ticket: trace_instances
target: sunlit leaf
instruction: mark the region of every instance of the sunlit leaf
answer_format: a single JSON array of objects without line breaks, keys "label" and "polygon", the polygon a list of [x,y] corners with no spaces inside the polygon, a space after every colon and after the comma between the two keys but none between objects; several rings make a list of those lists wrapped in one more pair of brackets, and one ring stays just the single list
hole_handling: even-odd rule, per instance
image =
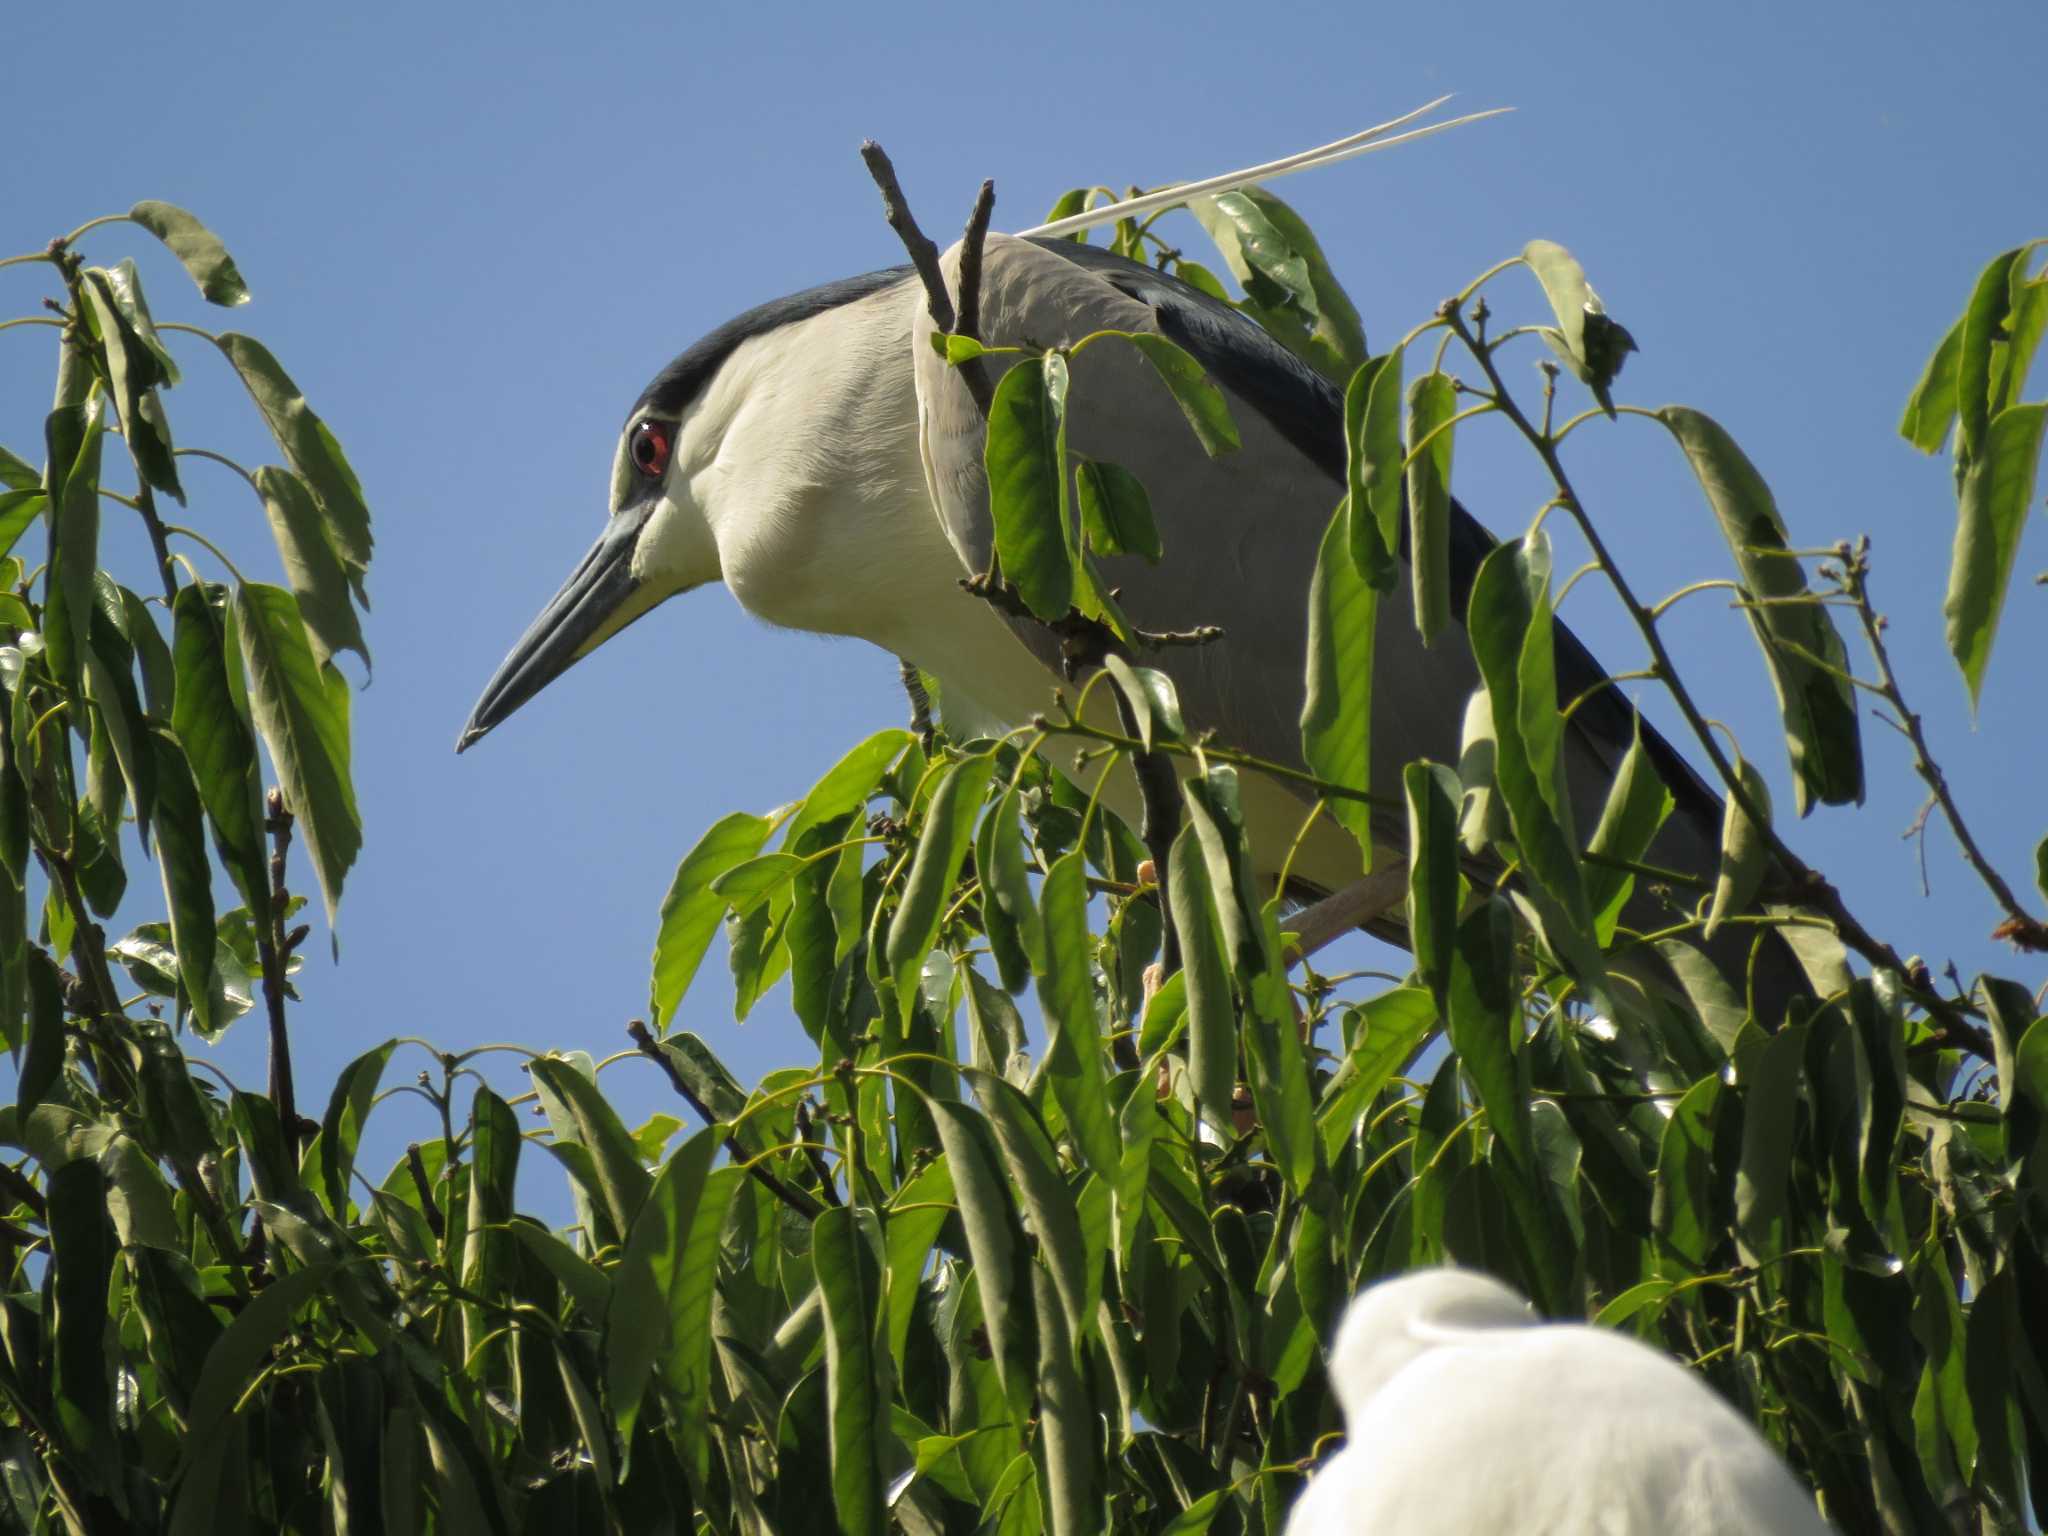
[{"label": "sunlit leaf", "polygon": [[661,906],[653,963],[650,1003],[657,1031],[666,1031],[727,909],[726,901],[710,888],[713,880],[756,854],[775,825],[770,819],[736,811],[713,824],[681,861]]},{"label": "sunlit leaf", "polygon": [[1223,393],[1193,356],[1164,335],[1142,331],[1126,333],[1125,338],[1144,356],[1172,394],[1205,452],[1211,457],[1238,450],[1242,443]]},{"label": "sunlit leaf", "polygon": [[1033,613],[1044,619],[1062,618],[1073,604],[1074,564],[1063,516],[1065,505],[1061,414],[1047,385],[1047,359],[1029,357],[1006,371],[998,383],[989,411],[984,455],[996,549],[1003,573]]},{"label": "sunlit leaf", "polygon": [[166,202],[147,200],[134,204],[127,217],[160,239],[176,256],[208,301],[226,308],[246,303],[250,296],[238,269],[218,237],[188,211]]},{"label": "sunlit leaf", "polygon": [[[1370,790],[1372,685],[1378,593],[1360,574],[1348,551],[1346,509],[1340,505],[1323,538],[1309,594],[1309,632],[1305,698],[1301,720],[1303,759],[1310,771],[1326,780],[1362,791]],[[1373,861],[1372,811],[1366,802],[1331,796],[1329,813],[1359,841],[1363,871],[1370,871]]]},{"label": "sunlit leaf", "polygon": [[1949,648],[1963,674],[1974,710],[1980,696],[1984,674],[2008,589],[2025,520],[2033,502],[2044,429],[2048,429],[2048,402],[2012,405],[1991,419],[1981,452],[1969,462],[1959,483],[1959,516],[1945,609]]}]

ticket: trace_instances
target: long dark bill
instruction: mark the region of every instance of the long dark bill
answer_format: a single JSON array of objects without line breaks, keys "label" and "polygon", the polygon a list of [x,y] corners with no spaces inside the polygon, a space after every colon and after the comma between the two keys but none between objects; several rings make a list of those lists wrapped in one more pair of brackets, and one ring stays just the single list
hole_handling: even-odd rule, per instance
[{"label": "long dark bill", "polygon": [[634,547],[646,517],[625,512],[612,518],[599,539],[509,653],[483,691],[456,743],[458,754],[479,740],[569,667],[638,614],[625,611],[638,583],[630,572]]}]

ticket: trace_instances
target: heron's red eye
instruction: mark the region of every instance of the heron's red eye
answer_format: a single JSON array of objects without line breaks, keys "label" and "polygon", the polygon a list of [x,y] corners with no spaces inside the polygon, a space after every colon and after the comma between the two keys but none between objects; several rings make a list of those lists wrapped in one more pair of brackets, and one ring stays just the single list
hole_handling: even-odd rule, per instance
[{"label": "heron's red eye", "polygon": [[635,429],[631,438],[630,455],[635,468],[650,478],[657,478],[664,474],[669,464],[672,445],[668,428],[654,421],[643,421]]}]

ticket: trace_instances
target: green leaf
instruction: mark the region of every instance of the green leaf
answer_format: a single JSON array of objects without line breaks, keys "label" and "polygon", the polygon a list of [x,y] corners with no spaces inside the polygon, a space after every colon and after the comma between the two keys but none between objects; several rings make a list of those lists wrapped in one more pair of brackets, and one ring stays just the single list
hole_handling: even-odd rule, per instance
[{"label": "green leaf", "polygon": [[1075,1340],[1085,1340],[1093,1331],[1094,1297],[1099,1299],[1100,1283],[1089,1284],[1088,1259],[1074,1197],[1061,1173],[1054,1146],[1025,1096],[997,1074],[971,1070],[966,1073],[991,1126],[1038,1243],[1038,1253],[1051,1272],[1064,1312],[1065,1331]]},{"label": "green leaf", "polygon": [[1753,1265],[1776,1259],[1791,1246],[1787,1209],[1790,1202],[1789,1183],[1807,1033],[1805,1024],[1789,1024],[1768,1038],[1768,1042],[1750,1059],[1740,1086],[1743,1090],[1742,1146],[1734,1184],[1734,1216],[1738,1250],[1744,1262]]},{"label": "green leaf", "polygon": [[1134,667],[1121,656],[1111,653],[1104,658],[1103,664],[1130,705],[1138,723],[1140,738],[1147,752],[1153,749],[1155,729],[1162,739],[1175,742],[1184,738],[1185,726],[1175,689],[1170,677],[1157,669]]},{"label": "green leaf", "polygon": [[995,764],[994,755],[986,753],[964,759],[945,770],[933,790],[923,826],[887,940],[886,958],[896,986],[900,1016],[907,1021],[916,1000],[918,975],[938,938],[945,908],[956,883]]},{"label": "green leaf", "polygon": [[16,1100],[17,1114],[25,1121],[38,1104],[45,1100],[61,1074],[65,1058],[65,1016],[60,975],[54,962],[38,947],[24,945],[19,952],[26,970],[22,995],[26,1004],[27,1036],[20,1063]]},{"label": "green leaf", "polygon": [[1369,582],[1379,591],[1391,591],[1400,574],[1398,558],[1404,453],[1401,438],[1404,350],[1398,349],[1362,367],[1351,388],[1363,387],[1364,401],[1355,403],[1350,388],[1346,398],[1351,557]]},{"label": "green leaf", "polygon": [[557,1138],[579,1144],[588,1150],[609,1218],[618,1234],[630,1233],[634,1219],[647,1198],[653,1180],[640,1163],[630,1134],[594,1082],[567,1060],[557,1056],[536,1057],[527,1065]]},{"label": "green leaf", "polygon": [[321,889],[331,928],[345,878],[361,847],[362,830],[350,776],[349,687],[337,669],[316,663],[295,598],[283,588],[245,582],[234,589],[230,599],[255,724],[266,745],[288,808],[294,815]]},{"label": "green leaf", "polygon": [[1104,1524],[1104,1502],[1100,1493],[1099,1412],[1085,1389],[1075,1363],[1077,1340],[1069,1335],[1056,1286],[1045,1271],[1034,1265],[1031,1274],[1039,1337],[1039,1434],[1035,1448],[1041,1463],[1046,1495],[1046,1529],[1054,1536],[1099,1536]]},{"label": "green leaf", "polygon": [[735,812],[716,821],[682,859],[661,906],[656,944],[653,952],[650,1006],[658,1034],[667,1030],[726,911],[726,901],[711,889],[712,880],[757,854],[775,824],[765,817]]},{"label": "green leaf", "polygon": [[290,470],[275,466],[261,466],[253,473],[255,488],[262,499],[289,586],[297,597],[316,661],[323,665],[340,650],[353,650],[368,663],[369,657],[350,593],[349,576],[328,534],[326,524],[304,481]]},{"label": "green leaf", "polygon": [[[319,1141],[322,1149],[321,1173],[328,1210],[338,1219],[346,1219],[349,1182],[363,1128],[376,1101],[377,1090],[384,1070],[398,1042],[392,1038],[356,1057],[337,1077],[323,1118]],[[488,1090],[479,1086],[477,1096],[480,1103]]]},{"label": "green leaf", "polygon": [[1767,484],[1726,432],[1710,418],[1686,407],[1670,406],[1656,413],[1680,444],[1717,517],[1738,566],[1742,587],[1757,604],[1749,609],[1750,624],[1766,657],[1779,699],[1795,781],[1798,814],[1805,815],[1813,798],[1827,804],[1861,803],[1863,770],[1856,702],[1843,643],[1824,607],[1797,600],[1809,595],[1801,562],[1786,554],[1786,529]]},{"label": "green leaf", "polygon": [[1190,205],[1241,281],[1253,284],[1263,278],[1270,292],[1259,295],[1261,303],[1283,305],[1297,311],[1303,319],[1314,321],[1318,311],[1316,290],[1305,258],[1245,188],[1198,200]]},{"label": "green leaf", "polygon": [[[1658,777],[1642,745],[1640,716],[1636,715],[1630,747],[1617,770],[1588,849],[1591,853],[1629,862],[1641,861],[1676,803],[1670,791]],[[1612,942],[1620,914],[1633,891],[1634,877],[1630,871],[1588,860],[1585,870],[1587,897],[1593,912],[1596,940],[1604,948]]]},{"label": "green leaf", "polygon": [[1991,420],[2004,403],[1994,398],[1992,387],[1994,355],[1999,349],[2011,311],[2013,271],[2024,264],[2030,248],[2022,247],[1999,254],[1980,272],[1960,323],[1962,329],[1957,353],[1955,390],[1958,425],[1956,452],[1958,473],[1980,456]]},{"label": "green leaf", "polygon": [[1660,1266],[1668,1277],[1678,1279],[1702,1272],[1723,1228],[1714,1155],[1722,1086],[1719,1076],[1708,1076],[1695,1083],[1673,1109],[1662,1136],[1653,1202],[1652,1226],[1678,1261],[1677,1267]]},{"label": "green leaf", "polygon": [[154,812],[158,860],[180,976],[199,1029],[210,1036],[230,1022],[220,1015],[214,981],[216,938],[211,868],[206,854],[200,801],[183,753],[174,742],[152,731],[146,741],[154,756],[153,775],[156,793]]},{"label": "green leaf", "polygon": [[1982,450],[1963,471],[1958,493],[1959,515],[1946,604],[1948,646],[1965,678],[1974,712],[2008,588],[2023,527],[2033,499],[2044,429],[2048,429],[2048,403],[2034,402],[2007,407],[1991,419]]},{"label": "green leaf", "polygon": [[1085,854],[1077,848],[1053,863],[1041,886],[1041,903],[1046,945],[1046,971],[1037,988],[1051,1030],[1043,1065],[1054,1095],[1085,1161],[1106,1179],[1114,1179],[1121,1162],[1121,1148],[1104,1078],[1104,1053],[1097,1007],[1088,917]]},{"label": "green leaf", "polygon": [[1207,864],[1193,826],[1184,824],[1174,839],[1169,859],[1168,896],[1182,951],[1190,1035],[1189,1066],[1198,1105],[1204,1118],[1221,1134],[1233,1134],[1232,1107],[1237,1076],[1237,1020],[1235,1002]]},{"label": "green leaf", "polygon": [[47,476],[45,486],[51,528],[43,631],[50,668],[61,683],[76,684],[89,648],[90,626],[94,605],[100,517],[98,491],[104,426],[96,399],[86,404],[57,407],[46,419]]},{"label": "green leaf", "polygon": [[786,852],[772,852],[745,860],[713,878],[710,883],[710,890],[725,902],[734,915],[743,917],[775,895],[785,892],[792,879],[807,867],[804,859]]},{"label": "green leaf", "polygon": [[1400,986],[1358,1006],[1350,1052],[1327,1085],[1318,1117],[1326,1158],[1334,1163],[1342,1146],[1356,1130],[1358,1121],[1402,1064],[1412,1059],[1440,1018],[1437,1002],[1426,989]]},{"label": "green leaf", "polygon": [[[1732,792],[1725,796],[1718,871],[1703,935],[1710,941],[1727,917],[1747,910],[1754,898],[1769,864],[1769,847],[1764,832],[1743,811]],[[1735,765],[1738,782],[1768,823],[1770,808],[1768,788],[1754,766],[1739,758]]]},{"label": "green leaf", "polygon": [[1389,358],[1381,356],[1366,358],[1350,376],[1345,391],[1346,496],[1338,509],[1345,526],[1346,549],[1358,575],[1376,592],[1391,590],[1398,571],[1394,550],[1373,514],[1367,483],[1368,455],[1365,445],[1373,386]]},{"label": "green leaf", "polygon": [[1441,1003],[1447,992],[1457,939],[1461,879],[1456,828],[1462,788],[1451,769],[1421,760],[1406,765],[1403,775],[1408,817],[1410,862],[1408,900],[1409,933],[1418,975]]},{"label": "green leaf", "polygon": [[984,453],[997,555],[1004,575],[1033,613],[1046,620],[1061,619],[1074,604],[1074,563],[1063,515],[1065,499],[1061,415],[1047,386],[1047,357],[1023,360],[1001,375],[990,407]]},{"label": "green leaf", "polygon": [[1547,240],[1533,240],[1525,246],[1522,257],[1537,277],[1559,323],[1556,330],[1542,329],[1541,335],[1579,380],[1587,385],[1610,418],[1616,413],[1608,390],[1622,368],[1627,353],[1637,349],[1633,339],[1625,329],[1607,317],[1602,304],[1575,258],[1563,247]]},{"label": "green leaf", "polygon": [[1151,332],[1129,332],[1124,336],[1147,360],[1170,391],[1206,453],[1212,458],[1238,449],[1242,443],[1224,395],[1193,356],[1165,336]]},{"label": "green leaf", "polygon": [[[47,498],[39,486],[0,493],[0,556],[6,556],[15,546],[26,531],[43,513],[47,505]],[[16,621],[19,628],[33,627]]]},{"label": "green leaf", "polygon": [[236,369],[291,469],[304,481],[325,521],[324,532],[359,599],[373,546],[369,514],[357,478],[337,440],[268,350],[250,337],[224,332],[215,341]]},{"label": "green leaf", "polygon": [[330,1279],[336,1266],[325,1262],[279,1275],[240,1310],[209,1352],[192,1396],[187,1422],[190,1430],[181,1447],[181,1464],[190,1466],[208,1441],[224,1429],[226,1421],[253,1380],[292,1325],[299,1308],[313,1298]]},{"label": "green leaf", "polygon": [[853,1208],[835,1207],[821,1213],[812,1227],[812,1254],[817,1282],[824,1302],[832,1495],[840,1531],[847,1536],[881,1536],[889,1529],[879,1452],[884,1440],[888,1394],[883,1388],[874,1349],[878,1292],[873,1255]]},{"label": "green leaf", "polygon": [[112,1461],[107,1472],[118,1472],[119,1446],[112,1433],[113,1365],[106,1346],[110,1278],[117,1245],[108,1217],[106,1184],[98,1163],[80,1157],[53,1170],[47,1176],[47,1215],[51,1260],[48,1296],[54,1312],[48,1328],[55,1341],[49,1390],[57,1422],[74,1455]]},{"label": "green leaf", "polygon": [[36,490],[42,486],[43,476],[28,462],[4,447],[0,447],[0,483],[11,491]]},{"label": "green leaf", "polygon": [[1526,1061],[1516,1045],[1522,1021],[1515,963],[1513,909],[1504,899],[1492,895],[1476,906],[1458,927],[1450,965],[1446,1012],[1452,1046],[1479,1094],[1491,1128],[1519,1172],[1527,1176],[1535,1167]]},{"label": "green leaf", "polygon": [[949,1164],[943,1155],[934,1159],[902,1185],[890,1207],[885,1225],[886,1263],[883,1282],[888,1343],[899,1378],[904,1374],[910,1331],[916,1315],[922,1277],[932,1257],[933,1244],[954,1210],[955,1190]]},{"label": "green leaf", "polygon": [[134,204],[127,216],[162,241],[176,256],[208,301],[227,308],[248,302],[249,294],[240,273],[220,240],[192,214],[169,203],[147,200]]},{"label": "green leaf", "polygon": [[912,739],[910,733],[897,727],[875,733],[844,755],[811,789],[786,828],[781,847],[793,853],[812,828],[838,819],[864,807],[889,765],[897,759]]},{"label": "green leaf", "polygon": [[1035,1333],[1026,1301],[1029,1261],[1001,1154],[987,1119],[956,1101],[927,1097],[926,1102],[938,1132],[953,1181],[995,1367],[1016,1422],[1022,1423],[1031,1412],[1035,1366]]},{"label": "green leaf", "polygon": [[[1020,789],[1014,783],[984,819],[982,831],[984,854],[978,853],[977,870],[983,885],[983,909],[985,921],[991,905],[997,909],[1000,921],[1007,924],[1032,974],[1044,974],[1046,963],[1043,923],[1029,882],[1020,822]],[[991,1063],[1000,1069],[1002,1057]]]},{"label": "green leaf", "polygon": [[[1229,195],[1232,211],[1249,210],[1263,219],[1264,229],[1257,232],[1263,255],[1267,229],[1287,266],[1279,277],[1253,266],[1244,229],[1218,205],[1223,199],[1197,198],[1187,206],[1216,243],[1232,273],[1245,285],[1248,297],[1242,307],[1284,345],[1334,383],[1342,383],[1367,356],[1366,337],[1356,309],[1338,280],[1313,232],[1288,204],[1263,187],[1247,186]],[[1219,299],[1228,299],[1219,282],[1192,262],[1182,261],[1177,270],[1183,280]],[[1294,276],[1296,262],[1308,277],[1309,301],[1305,306],[1290,294],[1285,281]]]},{"label": "green leaf", "polygon": [[1083,459],[1077,464],[1075,478],[1082,526],[1089,548],[1101,556],[1136,555],[1155,565],[1163,556],[1163,547],[1144,487],[1135,475],[1115,463]]},{"label": "green leaf", "polygon": [[1409,524],[1409,554],[1416,630],[1427,647],[1451,618],[1450,575],[1451,507],[1450,490],[1454,429],[1446,425],[1457,413],[1457,392],[1449,376],[1434,371],[1417,378],[1408,391],[1407,441],[1408,463],[1406,481]]},{"label": "green leaf", "polygon": [[1898,429],[1901,436],[1922,452],[1932,454],[1940,450],[1956,417],[1957,388],[1956,375],[1964,324],[1960,317],[1939,343],[1909,399]]},{"label": "green leaf", "polygon": [[[1357,569],[1348,550],[1346,510],[1340,505],[1322,540],[1309,595],[1309,633],[1305,700],[1301,720],[1303,761],[1311,772],[1326,780],[1362,791],[1371,789],[1371,700],[1378,594]],[[1362,851],[1364,872],[1373,865],[1372,811],[1365,802],[1333,796],[1329,802],[1331,815],[1357,839]]]},{"label": "green leaf", "polygon": [[1497,546],[1481,564],[1470,596],[1467,627],[1490,701],[1495,740],[1494,775],[1526,867],[1561,906],[1568,921],[1585,934],[1592,931],[1577,851],[1569,828],[1561,767],[1562,723],[1555,689],[1549,543],[1541,535]]},{"label": "green leaf", "polygon": [[[110,392],[121,421],[124,438],[139,479],[183,502],[169,430],[154,388],[176,374],[174,368],[168,376],[161,360],[169,357],[159,341],[154,350],[138,335],[117,302],[110,271],[90,267],[83,275],[82,286],[105,356]],[[132,263],[124,263],[131,282],[134,275]]]},{"label": "green leaf", "polygon": [[179,588],[173,605],[175,688],[172,722],[209,819],[223,863],[260,927],[269,924],[270,884],[264,843],[255,744],[248,723],[235,701],[227,669],[227,655],[220,617],[202,587],[189,585]]}]

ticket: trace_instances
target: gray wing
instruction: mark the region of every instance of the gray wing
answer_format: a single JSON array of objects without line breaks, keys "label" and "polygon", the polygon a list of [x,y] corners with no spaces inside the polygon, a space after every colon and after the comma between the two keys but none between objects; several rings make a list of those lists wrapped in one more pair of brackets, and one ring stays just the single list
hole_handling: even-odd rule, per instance
[{"label": "gray wing", "polygon": [[[1146,658],[1172,675],[1188,718],[1241,750],[1299,765],[1307,596],[1320,540],[1344,488],[1342,394],[1248,319],[1168,276],[1090,246],[989,237],[982,284],[983,338],[992,345],[1061,346],[1102,328],[1160,331],[1194,354],[1228,396],[1243,442],[1242,450],[1210,460],[1200,451],[1171,397],[1132,348],[1093,345],[1073,365],[1069,432],[1075,451],[1122,464],[1146,485],[1167,553],[1156,568],[1132,556],[1104,561],[1105,575],[1136,624],[1157,630],[1220,624],[1225,638],[1211,645]],[[1461,627],[1424,648],[1414,628],[1407,582],[1383,600],[1374,665],[1372,782],[1397,786],[1402,765],[1418,757],[1457,762],[1464,707],[1479,678]],[[921,316],[915,348],[927,475],[949,537],[967,568],[986,569],[991,541],[980,415],[964,384],[931,349],[929,318]],[[1635,727],[1633,710],[1610,688],[1591,697],[1573,714],[1566,768],[1580,826],[1590,830]],[[1645,724],[1644,743],[1679,804],[1653,856],[1691,872],[1711,872],[1717,857],[1719,804],[1674,749]],[[1453,611],[1462,615],[1476,569],[1494,540],[1459,506],[1453,512]],[[1559,695],[1574,698],[1608,675],[1562,623],[1556,630]],[[1018,622],[1018,633],[1050,666],[1057,659],[1051,637],[1036,625]],[[948,277],[956,276],[957,249],[947,256]]]}]

